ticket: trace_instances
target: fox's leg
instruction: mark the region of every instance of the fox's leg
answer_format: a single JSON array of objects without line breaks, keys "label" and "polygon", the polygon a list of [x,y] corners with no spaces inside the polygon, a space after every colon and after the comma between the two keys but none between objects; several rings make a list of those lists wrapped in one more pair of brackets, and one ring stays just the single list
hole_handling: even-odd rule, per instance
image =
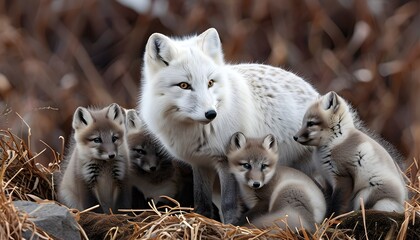
[{"label": "fox's leg", "polygon": [[149,207],[145,198],[144,194],[139,190],[135,187],[131,187],[131,205],[130,207],[134,209],[144,209]]},{"label": "fox's leg", "polygon": [[132,188],[129,186],[124,184],[120,187],[119,192],[117,198],[116,205],[116,209],[119,213],[118,209],[130,209],[132,205]]},{"label": "fox's leg", "polygon": [[404,206],[399,202],[394,199],[390,198],[384,198],[376,202],[372,208],[373,209],[382,211],[386,211],[393,212],[391,211],[400,212],[404,212]]},{"label": "fox's leg", "polygon": [[212,197],[212,193],[213,185],[216,173],[214,169],[210,167],[200,166],[192,166],[193,172],[194,200],[194,204],[195,212],[210,218],[214,218],[213,210]]},{"label": "fox's leg", "polygon": [[355,200],[361,201],[358,199],[363,198],[366,209],[373,209],[383,211],[387,211],[391,212],[393,211],[400,212],[404,212],[404,201],[401,201],[403,192],[401,192],[399,188],[391,183],[386,185],[382,185],[366,188],[360,191],[359,192]]},{"label": "fox's leg", "polygon": [[221,190],[221,209],[223,216],[222,218],[224,223],[233,223],[237,221],[239,213],[240,207],[239,209],[238,192],[238,185],[236,180],[233,174],[229,172],[229,168],[226,162],[222,162],[218,169],[218,172],[220,180]]}]

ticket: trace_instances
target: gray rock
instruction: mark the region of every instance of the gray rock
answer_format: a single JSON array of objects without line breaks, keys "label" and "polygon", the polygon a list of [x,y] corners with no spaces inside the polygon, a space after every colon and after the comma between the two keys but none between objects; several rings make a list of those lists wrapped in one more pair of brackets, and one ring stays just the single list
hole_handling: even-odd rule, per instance
[{"label": "gray rock", "polygon": [[[14,201],[14,206],[20,211],[28,213],[30,220],[39,228],[46,232],[52,237],[56,239],[66,239],[76,240],[81,239],[80,232],[76,221],[67,208],[58,205],[53,203],[38,203],[27,201]],[[23,233],[25,239],[30,239],[32,232],[27,231]]]}]

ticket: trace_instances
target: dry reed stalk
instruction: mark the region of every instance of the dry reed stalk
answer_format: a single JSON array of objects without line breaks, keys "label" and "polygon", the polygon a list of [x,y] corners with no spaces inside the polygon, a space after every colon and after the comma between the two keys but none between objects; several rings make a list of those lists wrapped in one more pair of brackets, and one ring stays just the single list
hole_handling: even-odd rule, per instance
[{"label": "dry reed stalk", "polygon": [[24,140],[13,134],[12,132],[4,130],[0,130],[1,139],[0,140],[1,160],[2,158],[1,166],[8,170],[4,172],[3,180],[7,182],[7,186],[4,190],[7,194],[14,198],[24,200],[31,200],[28,194],[31,194],[43,199],[56,199],[56,194],[54,190],[53,175],[53,170],[57,168],[60,160],[58,156],[52,160],[50,165],[46,167],[40,164],[36,163],[36,158],[42,154],[45,150],[37,154],[33,154],[30,149],[26,144]]},{"label": "dry reed stalk", "polygon": [[[5,182],[6,176],[6,172],[10,170],[8,168],[12,162],[16,159],[16,153],[12,153],[14,151],[9,149],[5,152],[11,156],[7,158],[3,158],[0,167],[0,180],[2,192],[1,190],[0,195],[0,239],[23,239],[23,231],[28,231],[32,232],[31,238],[36,237],[39,239],[52,239],[44,232],[36,227],[33,222],[30,221],[27,214],[19,211],[14,207],[13,203],[13,199],[12,195],[21,196],[25,194],[17,192],[23,188],[19,188],[14,184],[15,178],[14,177]],[[4,147],[2,151],[6,150]],[[15,185],[15,187],[11,186]]]}]

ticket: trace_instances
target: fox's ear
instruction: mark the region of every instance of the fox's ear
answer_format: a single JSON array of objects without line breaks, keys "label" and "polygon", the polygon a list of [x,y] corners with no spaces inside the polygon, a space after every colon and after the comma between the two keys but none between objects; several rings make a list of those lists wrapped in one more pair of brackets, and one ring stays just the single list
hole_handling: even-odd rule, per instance
[{"label": "fox's ear", "polygon": [[334,114],[337,111],[340,105],[339,96],[334,91],[330,91],[330,92],[323,96],[322,103],[323,109],[326,110],[333,110]]},{"label": "fox's ear", "polygon": [[131,109],[127,111],[127,128],[128,132],[132,131],[136,131],[141,129],[142,123],[138,114],[136,110],[132,109]]},{"label": "fox's ear", "polygon": [[270,151],[277,152],[278,148],[276,139],[272,134],[268,134],[264,139],[262,143],[262,145],[266,150]]},{"label": "fox's ear", "polygon": [[238,132],[232,135],[234,136],[231,137],[230,146],[230,151],[236,151],[241,149],[245,147],[246,143],[246,138],[244,134],[240,132]]},{"label": "fox's ear", "polygon": [[106,117],[111,120],[116,122],[120,125],[126,124],[125,123],[125,113],[119,105],[115,103],[113,103],[109,105],[106,113]]},{"label": "fox's ear", "polygon": [[224,62],[223,52],[221,43],[217,30],[213,28],[210,28],[198,36],[198,42],[199,46],[203,51],[206,54],[212,58],[217,64],[222,65]]},{"label": "fox's ear", "polygon": [[73,116],[73,120],[72,125],[73,129],[77,130],[82,129],[88,126],[94,122],[94,120],[92,117],[91,113],[86,108],[82,107],[78,107],[75,112]]},{"label": "fox's ear", "polygon": [[145,58],[145,59],[150,61],[160,67],[169,66],[169,64],[173,57],[173,47],[171,41],[171,39],[164,35],[159,33],[155,33],[150,36],[146,45]]}]

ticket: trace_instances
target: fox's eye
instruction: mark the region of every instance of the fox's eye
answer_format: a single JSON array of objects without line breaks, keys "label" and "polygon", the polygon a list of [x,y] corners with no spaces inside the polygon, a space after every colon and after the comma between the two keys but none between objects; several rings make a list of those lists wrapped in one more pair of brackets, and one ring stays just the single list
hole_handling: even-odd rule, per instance
[{"label": "fox's eye", "polygon": [[215,81],[212,79],[210,80],[209,80],[208,84],[208,88],[211,88],[214,84]]},{"label": "fox's eye", "polygon": [[138,153],[142,155],[146,155],[148,153],[146,151],[140,148],[134,148],[133,150]]},{"label": "fox's eye", "polygon": [[262,164],[261,166],[261,170],[267,169],[266,168],[270,165],[267,164]]},{"label": "fox's eye", "polygon": [[317,125],[317,123],[313,121],[308,121],[307,123],[307,127],[311,127]]},{"label": "fox's eye", "polygon": [[177,85],[182,89],[191,89],[191,88],[190,84],[186,83],[187,82],[182,82]]},{"label": "fox's eye", "polygon": [[112,136],[112,141],[113,143],[119,139],[119,137],[117,136]]},{"label": "fox's eye", "polygon": [[102,143],[102,139],[100,137],[96,137],[89,140],[92,141],[95,143]]},{"label": "fox's eye", "polygon": [[248,163],[242,163],[241,166],[242,166],[246,169],[248,170],[252,168],[250,164]]}]

